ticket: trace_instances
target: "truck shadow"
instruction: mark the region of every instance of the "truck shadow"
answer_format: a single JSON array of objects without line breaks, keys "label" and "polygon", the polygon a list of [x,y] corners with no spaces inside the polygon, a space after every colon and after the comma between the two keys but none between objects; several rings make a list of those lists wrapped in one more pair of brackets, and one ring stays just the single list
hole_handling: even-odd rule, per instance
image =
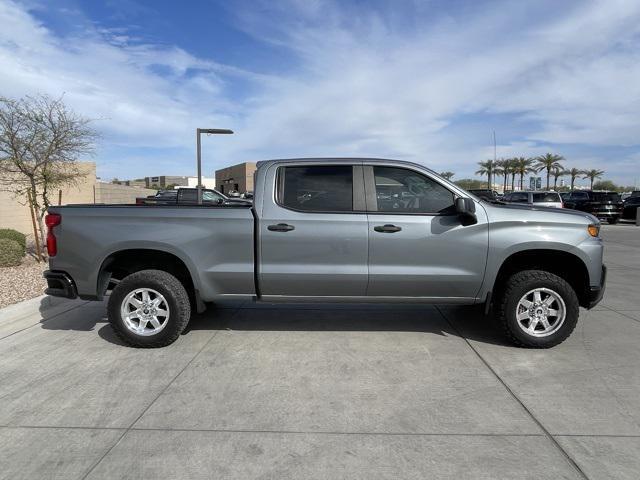
[{"label": "truck shadow", "polygon": [[193,317],[186,329],[184,335],[194,330],[208,330],[212,329],[240,331],[339,331],[386,332],[417,332],[445,336],[455,336],[474,341],[499,345],[510,345],[492,318],[485,316],[480,308],[465,306],[435,306],[361,305],[262,305],[245,308],[214,308]]},{"label": "truck shadow", "polygon": [[[473,341],[501,345],[509,345],[499,329],[491,319],[485,316],[479,307],[445,306],[364,305],[339,304],[307,305],[241,304],[211,307],[203,313],[193,316],[183,335],[199,330],[262,331],[314,331],[415,332],[444,336],[460,337]],[[102,339],[111,343],[124,346],[113,331],[107,320],[105,303],[90,302],[49,318],[42,316],[41,328],[49,330],[97,331]]]}]

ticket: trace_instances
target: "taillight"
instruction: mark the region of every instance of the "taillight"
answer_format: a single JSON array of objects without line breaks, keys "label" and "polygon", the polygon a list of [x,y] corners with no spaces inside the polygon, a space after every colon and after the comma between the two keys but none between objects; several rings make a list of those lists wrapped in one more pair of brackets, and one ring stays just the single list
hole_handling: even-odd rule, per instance
[{"label": "taillight", "polygon": [[57,254],[57,241],[53,231],[53,228],[61,223],[61,215],[54,213],[48,213],[45,218],[45,223],[47,227],[47,251],[49,256],[52,257]]}]

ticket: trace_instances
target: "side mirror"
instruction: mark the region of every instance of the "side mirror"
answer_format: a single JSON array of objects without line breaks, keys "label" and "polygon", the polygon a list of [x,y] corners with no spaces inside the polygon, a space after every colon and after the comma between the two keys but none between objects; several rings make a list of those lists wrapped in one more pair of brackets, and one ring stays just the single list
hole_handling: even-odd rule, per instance
[{"label": "side mirror", "polygon": [[458,197],[455,201],[455,210],[461,219],[464,226],[474,224],[477,222],[477,218],[475,214],[476,209],[474,201],[472,199],[463,197]]}]

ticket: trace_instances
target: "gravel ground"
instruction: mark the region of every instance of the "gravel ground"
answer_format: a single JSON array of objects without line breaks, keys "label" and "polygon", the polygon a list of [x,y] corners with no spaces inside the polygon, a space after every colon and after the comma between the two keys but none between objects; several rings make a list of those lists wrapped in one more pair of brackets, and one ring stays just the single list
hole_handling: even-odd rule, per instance
[{"label": "gravel ground", "polygon": [[42,295],[46,286],[46,282],[42,276],[42,272],[47,269],[47,262],[38,263],[34,258],[26,257],[21,266],[13,267],[0,267],[0,308],[28,299]]}]

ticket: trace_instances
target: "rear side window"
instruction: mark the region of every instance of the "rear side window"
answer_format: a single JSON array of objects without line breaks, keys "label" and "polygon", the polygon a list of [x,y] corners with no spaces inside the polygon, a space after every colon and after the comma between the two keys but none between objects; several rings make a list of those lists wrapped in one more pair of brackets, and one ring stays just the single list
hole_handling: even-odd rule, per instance
[{"label": "rear side window", "polygon": [[282,167],[279,171],[279,201],[283,206],[296,210],[315,212],[340,212],[353,210],[353,167],[348,165],[338,165],[334,166],[302,166]]},{"label": "rear side window", "polygon": [[181,189],[179,195],[180,201],[186,203],[197,203],[197,192],[196,190],[186,189]]},{"label": "rear side window", "polygon": [[562,201],[558,193],[546,192],[539,193],[533,193],[533,203],[551,203],[553,202],[558,203]]},{"label": "rear side window", "polygon": [[374,167],[375,183],[377,202],[377,211],[389,213],[425,213],[429,214],[450,213],[454,210],[454,197],[452,192],[432,179],[413,171],[405,169],[392,167]]}]

